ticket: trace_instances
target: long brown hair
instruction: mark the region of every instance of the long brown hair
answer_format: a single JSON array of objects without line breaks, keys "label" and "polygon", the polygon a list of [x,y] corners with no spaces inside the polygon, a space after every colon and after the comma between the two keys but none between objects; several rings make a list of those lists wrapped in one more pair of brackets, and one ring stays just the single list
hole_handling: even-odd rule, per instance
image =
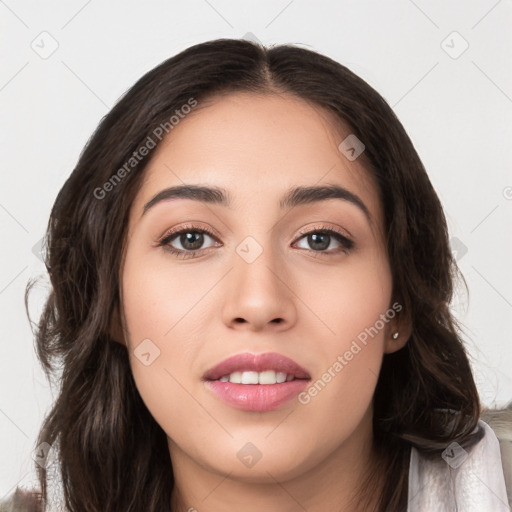
[{"label": "long brown hair", "polygon": [[[374,397],[374,444],[382,462],[369,471],[368,480],[385,475],[378,499],[378,511],[406,512],[408,467],[411,445],[427,455],[438,456],[452,440],[467,448],[479,440],[483,433],[475,429],[480,413],[478,394],[459,332],[449,308],[457,266],[451,254],[444,212],[413,144],[387,102],[363,80],[334,60],[312,51],[287,44],[266,48],[244,40],[221,39],[194,45],[152,69],[130,88],[100,123],[81,154],[77,164],[55,200],[46,235],[46,264],[53,284],[35,332],[37,354],[48,378],[58,376],[59,394],[41,428],[37,443],[56,447],[66,507],[71,511],[159,512],[169,510],[174,479],[166,435],[153,418],[138,393],[131,371],[126,347],[112,340],[111,325],[121,307],[119,292],[119,271],[125,244],[129,211],[151,155],[125,166],[135,152],[159,131],[192,97],[198,104],[216,94],[240,91],[268,94],[275,92],[291,94],[329,112],[364,143],[365,167],[378,185],[384,210],[388,254],[392,271],[394,299],[401,304],[413,327],[407,346],[393,354],[385,355]],[[49,481],[45,467],[37,465],[43,499],[47,497]],[[359,502],[372,501],[361,489]],[[29,281],[25,297],[26,305],[31,285]]]}]

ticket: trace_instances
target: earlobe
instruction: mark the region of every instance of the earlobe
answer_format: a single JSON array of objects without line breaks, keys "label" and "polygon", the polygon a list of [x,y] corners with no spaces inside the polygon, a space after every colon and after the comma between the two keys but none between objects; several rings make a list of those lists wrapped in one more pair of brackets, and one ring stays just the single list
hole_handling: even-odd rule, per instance
[{"label": "earlobe", "polygon": [[410,319],[403,315],[398,316],[390,323],[389,328],[386,332],[386,338],[384,344],[384,353],[392,353],[399,350],[405,346],[412,332],[412,328]]},{"label": "earlobe", "polygon": [[406,344],[409,336],[403,335],[399,332],[397,330],[393,335],[388,337],[385,341],[384,349],[384,353],[388,353],[387,354],[395,352],[403,348]]}]

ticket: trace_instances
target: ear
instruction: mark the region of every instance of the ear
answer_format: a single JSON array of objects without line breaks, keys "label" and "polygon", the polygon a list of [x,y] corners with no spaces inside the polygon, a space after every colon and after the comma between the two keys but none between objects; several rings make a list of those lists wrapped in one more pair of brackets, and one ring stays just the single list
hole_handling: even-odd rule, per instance
[{"label": "ear", "polygon": [[[389,354],[397,351],[404,347],[412,334],[412,321],[407,313],[404,311],[402,306],[396,301],[393,308],[397,311],[395,316],[391,319],[386,326],[385,332],[384,349],[384,353]],[[400,309],[396,307],[397,303],[400,307]]]},{"label": "ear", "polygon": [[116,305],[112,314],[110,323],[109,334],[112,340],[126,346],[126,342],[121,320],[118,306]]}]

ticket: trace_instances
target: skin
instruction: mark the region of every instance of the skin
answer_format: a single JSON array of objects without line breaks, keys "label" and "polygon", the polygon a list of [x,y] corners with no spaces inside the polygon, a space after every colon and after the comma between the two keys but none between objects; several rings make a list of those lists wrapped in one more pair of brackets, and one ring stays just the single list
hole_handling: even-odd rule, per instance
[{"label": "skin", "polygon": [[[166,433],[175,476],[172,510],[215,512],[235,510],[281,512],[339,510],[352,511],[351,497],[375,458],[372,449],[372,398],[384,353],[401,349],[410,333],[397,315],[306,405],[294,398],[272,412],[246,412],[228,406],[207,389],[201,378],[208,369],[233,354],[275,352],[286,355],[308,370],[314,383],[345,353],[359,334],[378,320],[392,305],[392,279],[383,236],[383,213],[377,189],[363,163],[363,156],[351,162],[337,148],[350,129],[341,130],[327,112],[289,95],[233,93],[202,103],[171,131],[154,153],[130,213],[127,244],[121,273],[124,332],[122,341],[128,348],[135,383],[151,414]],[[370,211],[371,223],[359,208],[346,200],[330,199],[280,212],[279,199],[292,186],[338,184],[360,197]],[[144,204],[164,188],[185,183],[221,186],[234,198],[232,208],[181,198],[158,203],[141,217]],[[190,223],[213,230],[217,240],[206,234],[198,256],[182,260],[156,244],[170,230]],[[339,230],[354,241],[354,247],[346,252],[333,236],[327,249],[318,250],[300,230],[317,231],[326,226]],[[264,251],[253,263],[247,263],[235,250],[248,235],[254,238]],[[161,354],[147,367],[135,355],[134,350],[146,338],[159,348]],[[236,455],[250,441],[263,455],[256,464],[248,468]],[[171,243],[176,249],[187,250],[177,236]],[[401,332],[397,341],[390,337],[395,331]]]}]

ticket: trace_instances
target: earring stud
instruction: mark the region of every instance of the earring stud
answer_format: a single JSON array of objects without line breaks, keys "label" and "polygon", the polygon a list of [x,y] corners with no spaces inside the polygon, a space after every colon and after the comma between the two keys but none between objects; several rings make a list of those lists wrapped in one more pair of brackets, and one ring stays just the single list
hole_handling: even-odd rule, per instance
[{"label": "earring stud", "polygon": [[396,332],[392,334],[392,336],[393,340],[394,340],[398,339],[399,335],[399,332]]}]

